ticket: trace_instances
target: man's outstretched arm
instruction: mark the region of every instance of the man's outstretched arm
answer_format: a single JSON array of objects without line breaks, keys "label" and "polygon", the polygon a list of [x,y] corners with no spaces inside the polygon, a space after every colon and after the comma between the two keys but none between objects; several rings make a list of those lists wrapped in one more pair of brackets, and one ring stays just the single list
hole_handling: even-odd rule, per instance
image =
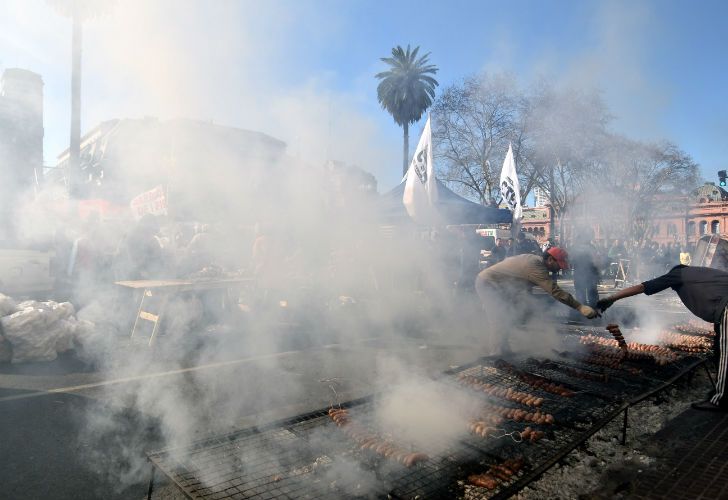
[{"label": "man's outstretched arm", "polygon": [[602,299],[598,301],[597,305],[597,309],[604,311],[609,307],[615,302],[624,298],[644,293],[645,289],[644,284],[640,283],[631,287],[626,288],[608,297]]}]

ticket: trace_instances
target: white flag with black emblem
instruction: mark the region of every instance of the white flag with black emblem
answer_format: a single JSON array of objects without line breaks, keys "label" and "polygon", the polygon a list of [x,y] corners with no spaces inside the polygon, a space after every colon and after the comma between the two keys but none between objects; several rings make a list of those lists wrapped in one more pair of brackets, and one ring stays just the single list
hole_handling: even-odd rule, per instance
[{"label": "white flag with black emblem", "polygon": [[409,215],[419,223],[425,225],[438,225],[437,211],[434,205],[438,198],[438,192],[433,163],[430,117],[427,121],[405,178],[405,186],[403,196],[403,202]]},{"label": "white flag with black emblem", "polygon": [[509,143],[509,148],[504,161],[500,177],[500,189],[503,200],[506,203],[513,214],[513,221],[518,222],[522,216],[522,212],[519,183],[516,171],[516,166],[511,146]]}]

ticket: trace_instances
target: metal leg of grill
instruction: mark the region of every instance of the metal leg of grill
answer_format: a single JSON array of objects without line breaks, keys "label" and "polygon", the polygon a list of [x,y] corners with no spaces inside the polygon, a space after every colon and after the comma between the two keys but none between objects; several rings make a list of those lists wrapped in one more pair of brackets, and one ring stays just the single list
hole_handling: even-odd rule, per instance
[{"label": "metal leg of grill", "polygon": [[703,366],[710,381],[713,388],[714,390],[716,386],[716,385],[711,374],[709,369],[707,365],[707,363],[703,363]]},{"label": "metal leg of grill", "polygon": [[147,500],[151,500],[154,486],[155,472],[155,467],[152,463],[151,468],[151,472],[147,496]]},{"label": "metal leg of grill", "polygon": [[626,444],[626,436],[628,424],[628,413],[629,407],[626,407],[624,410],[623,426],[622,433],[622,440],[621,444],[624,445]]}]

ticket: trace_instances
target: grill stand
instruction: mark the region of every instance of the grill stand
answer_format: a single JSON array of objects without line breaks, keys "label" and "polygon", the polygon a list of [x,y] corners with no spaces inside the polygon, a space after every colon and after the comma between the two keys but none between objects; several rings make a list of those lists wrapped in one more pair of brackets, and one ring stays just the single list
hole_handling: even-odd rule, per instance
[{"label": "grill stand", "polygon": [[[537,479],[571,452],[616,418],[620,413],[624,412],[624,418],[622,442],[626,443],[626,430],[628,422],[628,412],[629,408],[669,387],[682,377],[693,374],[695,369],[702,364],[707,371],[706,359],[700,359],[683,368],[679,373],[657,387],[618,405],[614,409],[591,425],[589,429],[556,450],[554,454],[544,462],[512,484],[504,488],[491,498],[505,499],[510,497]],[[147,499],[151,500],[155,477],[155,468],[159,468],[162,473],[171,480],[186,497],[191,499],[196,498],[193,492],[180,483],[154,456],[149,456],[152,466],[152,470]],[[256,430],[260,431],[277,427],[298,421],[320,413],[325,410],[319,410],[295,417],[272,423]],[[343,403],[342,407],[350,407],[372,400],[373,396],[369,396],[360,399]],[[444,374],[453,374],[461,371],[465,367],[461,366],[456,370],[449,370]],[[480,363],[480,372],[484,373],[481,359],[468,365],[473,366]],[[394,491],[389,491],[390,498],[397,498],[401,496]]]},{"label": "grill stand", "polygon": [[704,366],[706,373],[713,387],[713,389],[716,389],[716,384],[713,379],[712,375],[707,365],[707,363],[705,363]]},{"label": "grill stand", "polygon": [[624,412],[622,443],[624,445],[626,441],[626,432],[628,421],[628,411],[630,407],[660,392],[673,384],[682,377],[693,372],[700,365],[705,366],[706,359],[701,359],[686,367],[682,372],[655,389],[624,403],[598,421],[587,431],[561,448],[554,456],[524,476],[519,480],[492,497],[491,500],[504,500],[509,498],[529,484],[535,481],[548,470],[564,458],[571,452],[616,418],[620,413]]},{"label": "grill stand", "polygon": [[700,359],[687,367],[682,371],[658,387],[634,398],[626,402],[624,408],[624,414],[621,445],[626,445],[626,436],[628,425],[628,409],[633,406],[658,393],[671,386],[681,378],[691,373],[702,364],[705,367],[707,372],[706,359]]},{"label": "grill stand", "polygon": [[147,500],[152,500],[152,496],[154,488],[155,472],[156,468],[153,463],[152,464],[150,459],[151,471],[149,485],[148,487]]},{"label": "grill stand", "polygon": [[554,456],[524,476],[519,480],[492,497],[491,500],[504,500],[509,498],[529,484],[535,481],[544,473],[564,458],[572,451],[589,439],[593,435],[604,427],[617,417],[624,408],[624,404],[611,412],[595,423],[589,430],[567,444],[554,454]]}]

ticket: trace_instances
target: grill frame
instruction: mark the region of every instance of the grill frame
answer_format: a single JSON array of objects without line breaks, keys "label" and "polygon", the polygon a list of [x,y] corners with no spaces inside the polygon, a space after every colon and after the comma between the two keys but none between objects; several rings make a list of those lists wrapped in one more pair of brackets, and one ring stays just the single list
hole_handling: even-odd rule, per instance
[{"label": "grill frame", "polygon": [[[527,443],[528,448],[495,439],[486,439],[471,435],[458,441],[459,447],[444,457],[435,457],[425,463],[392,476],[382,478],[382,487],[373,491],[376,496],[399,499],[422,498],[453,498],[454,476],[463,479],[471,472],[481,472],[490,464],[518,456],[524,457],[529,464],[509,481],[499,484],[498,488],[488,493],[489,498],[508,498],[532,482],[619,415],[624,412],[623,444],[626,440],[628,411],[630,407],[660,392],[707,362],[709,355],[684,354],[672,371],[659,366],[652,374],[632,375],[625,371],[593,366],[571,359],[556,359],[558,363],[584,369],[610,373],[610,385],[619,380],[625,388],[619,393],[601,394],[596,389],[603,389],[604,384],[572,377],[536,367],[527,364],[528,372],[547,377],[577,391],[575,397],[567,398],[538,390],[525,384],[512,375],[502,374],[497,376],[510,387],[548,398],[550,403],[557,398],[564,401],[552,411],[553,406],[544,405],[544,410],[555,415],[556,425],[540,427],[550,433],[546,442]],[[333,426],[324,408],[267,423],[196,441],[186,446],[155,451],[147,453],[152,469],[148,499],[153,492],[154,474],[157,469],[189,499],[206,498],[308,498],[304,496],[201,496],[180,478],[163,458],[179,451],[200,450],[252,436],[260,436],[277,431],[287,431],[297,439],[307,442],[306,432],[322,428],[322,421]],[[459,385],[455,379],[458,374],[481,370],[485,366],[491,366],[499,357],[488,356],[443,372],[439,380],[472,395],[479,393]],[[599,412],[594,411],[586,421],[571,418],[569,406],[593,408],[598,406]],[[364,408],[376,400],[377,394],[341,403],[342,408]],[[313,487],[313,498],[341,498],[338,493]],[[506,422],[505,428],[515,430],[526,425]],[[519,360],[507,359],[521,369],[526,358]],[[498,400],[499,405],[518,407],[516,403]],[[322,451],[322,455],[336,461],[335,453]],[[648,381],[648,385],[633,383],[635,377]],[[562,408],[566,413],[562,417],[557,410]],[[482,393],[482,399],[495,400]],[[589,405],[580,404],[589,401]]]}]

